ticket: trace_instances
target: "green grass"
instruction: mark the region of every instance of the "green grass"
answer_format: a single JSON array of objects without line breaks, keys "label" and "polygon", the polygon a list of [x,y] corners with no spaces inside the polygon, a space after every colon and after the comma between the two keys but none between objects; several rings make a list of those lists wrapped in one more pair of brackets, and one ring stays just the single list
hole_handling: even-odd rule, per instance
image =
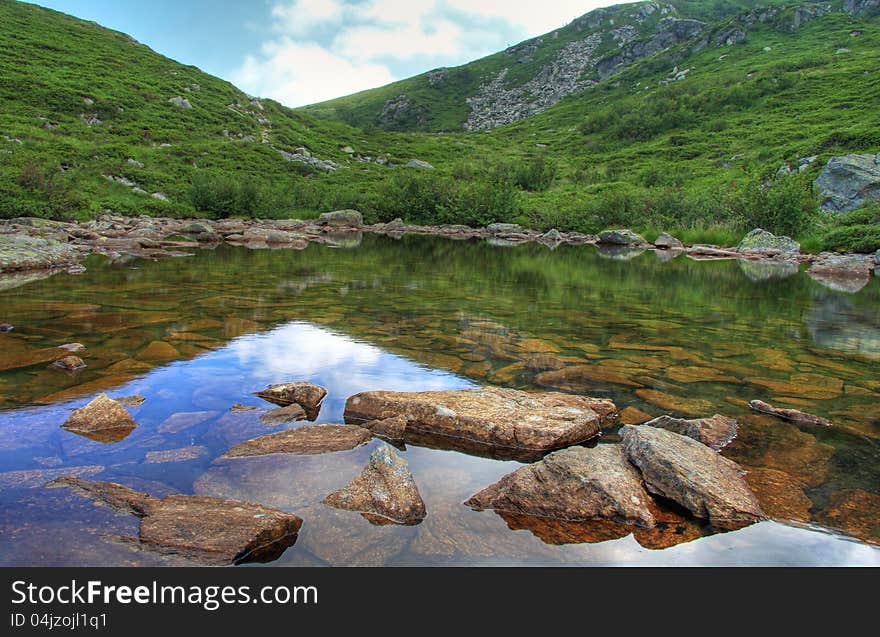
[{"label": "green grass", "polygon": [[[0,217],[86,218],[107,211],[131,215],[304,217],[339,208],[359,208],[369,222],[399,218],[418,223],[487,223],[507,220],[542,229],[595,232],[610,226],[672,232],[687,242],[731,245],[754,226],[795,236],[815,250],[828,232],[836,245],[868,247],[855,241],[859,232],[842,228],[818,215],[811,181],[831,155],[880,151],[880,20],[877,16],[831,13],[790,31],[791,8],[773,20],[748,26],[748,40],[735,46],[695,48],[692,41],[661,52],[527,120],[485,132],[460,131],[468,112],[466,101],[487,74],[492,75],[515,59],[503,52],[453,70],[442,87],[431,87],[425,76],[296,111],[266,99],[257,103],[230,84],[161,56],[125,35],[36,6],[0,0]],[[677,2],[680,14],[713,21],[711,34],[744,23],[741,11],[767,2]],[[403,91],[413,99],[426,121],[408,126],[420,132],[390,132],[376,126],[376,107]],[[533,62],[512,65],[509,77],[513,83],[527,81],[556,50],[590,32],[578,20],[546,37]],[[302,147],[341,166],[332,174],[282,159],[281,152]],[[341,148],[403,164],[413,157],[430,162],[436,170],[393,168],[353,161]],[[819,158],[798,177],[774,179],[780,164],[815,155]],[[692,69],[685,80],[661,84],[674,66]],[[105,174],[133,180],[146,194],[106,179]],[[184,110],[167,102],[174,96],[186,97],[194,108]],[[97,116],[103,123],[89,127],[79,115]],[[612,9],[620,20],[633,9],[625,6]],[[654,15],[642,25],[649,30],[660,16]]]}]

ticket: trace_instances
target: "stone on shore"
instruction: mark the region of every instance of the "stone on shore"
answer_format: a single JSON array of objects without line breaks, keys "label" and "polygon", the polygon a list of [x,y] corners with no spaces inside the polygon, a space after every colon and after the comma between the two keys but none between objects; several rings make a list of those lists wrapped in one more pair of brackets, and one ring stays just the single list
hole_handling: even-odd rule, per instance
[{"label": "stone on shore", "polygon": [[682,242],[675,237],[663,231],[654,241],[654,246],[663,249],[681,249],[684,247]]},{"label": "stone on shore", "polygon": [[741,241],[737,247],[737,252],[749,254],[796,256],[800,250],[800,244],[789,237],[785,236],[777,236],[762,229],[758,228],[749,232]]},{"label": "stone on shore", "polygon": [[358,227],[363,225],[363,216],[358,210],[346,209],[330,212],[322,213],[317,220],[318,225],[324,225],[336,227]]},{"label": "stone on shore", "polygon": [[309,425],[254,438],[238,445],[229,450],[223,457],[228,458],[247,457],[283,453],[298,455],[310,455],[349,450],[369,442],[371,435],[369,430],[353,425],[324,424],[320,425]]},{"label": "stone on shore", "polygon": [[203,564],[220,565],[273,561],[295,542],[303,520],[297,516],[256,504],[197,495],[172,495],[159,499],[115,483],[90,481],[72,477],[61,477],[50,483],[49,487],[68,487],[78,494],[88,497],[121,513],[128,513],[141,518],[138,538],[129,540],[140,547],[163,554],[183,556]]},{"label": "stone on shore", "polygon": [[671,431],[698,441],[717,451],[729,444],[736,436],[738,429],[738,424],[736,420],[719,414],[707,418],[687,419],[675,418],[668,415],[664,415],[644,423],[647,426],[657,427]]},{"label": "stone on shore", "polygon": [[390,522],[407,525],[419,524],[426,517],[426,508],[413,478],[409,471],[407,462],[398,456],[392,447],[383,444],[373,452],[364,470],[344,488],[331,494],[325,498],[324,503],[332,507],[359,512],[369,521],[376,524],[382,524]]},{"label": "stone on shore", "polygon": [[628,460],[639,469],[648,491],[676,502],[687,509],[696,517],[708,520],[713,527],[721,529],[739,528],[765,518],[755,495],[749,488],[738,465],[703,444],[685,436],[655,427],[625,425],[619,430]]},{"label": "stone on shore", "polygon": [[833,290],[851,293],[856,293],[866,286],[870,282],[873,259],[872,255],[850,254],[837,254],[821,253],[817,262],[816,260],[806,272],[811,278],[826,287]]},{"label": "stone on shore", "polygon": [[821,417],[794,409],[786,408],[777,408],[770,404],[759,400],[753,400],[749,402],[749,407],[754,411],[778,417],[778,418],[792,422],[799,425],[827,427],[832,426],[831,421]]},{"label": "stone on shore", "polygon": [[630,246],[631,245],[644,245],[648,243],[642,236],[628,229],[619,229],[615,230],[609,230],[599,233],[598,238],[598,243],[604,244]]},{"label": "stone on shore", "polygon": [[100,441],[116,441],[128,435],[137,425],[125,408],[118,402],[108,397],[105,393],[101,393],[85,406],[75,410],[61,427],[67,430]]},{"label": "stone on shore", "polygon": [[265,389],[254,394],[259,397],[282,407],[294,404],[301,405],[310,421],[316,419],[322,402],[327,393],[327,389],[308,382],[293,382],[288,383],[270,385]]},{"label": "stone on shore", "polygon": [[11,272],[21,270],[32,270],[65,267],[78,263],[81,257],[81,253],[69,244],[49,238],[34,237],[24,234],[0,234],[0,272]]},{"label": "stone on shore", "polygon": [[471,497],[465,504],[477,510],[492,509],[497,511],[570,521],[580,521],[601,519],[637,525],[650,528],[654,526],[654,519],[648,507],[650,497],[643,488],[640,474],[627,460],[620,445],[602,444],[594,448],[572,447],[551,453],[540,461],[523,467],[505,476],[499,481]]},{"label": "stone on shore", "polygon": [[617,409],[612,401],[554,392],[529,392],[500,388],[478,388],[466,390],[411,392],[374,391],[361,393],[349,398],[345,408],[345,421],[359,424],[401,416],[407,419],[406,430],[469,440],[485,445],[538,450],[550,450],[569,446],[595,437],[603,427],[613,425],[617,418]]}]

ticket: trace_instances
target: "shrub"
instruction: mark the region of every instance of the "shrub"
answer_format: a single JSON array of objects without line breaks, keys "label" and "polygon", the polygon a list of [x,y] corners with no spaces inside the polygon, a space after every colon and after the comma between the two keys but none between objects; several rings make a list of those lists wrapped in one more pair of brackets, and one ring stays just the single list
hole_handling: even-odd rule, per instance
[{"label": "shrub", "polygon": [[817,200],[810,190],[809,182],[801,176],[793,175],[778,178],[770,184],[764,184],[757,180],[750,182],[739,192],[732,196],[731,207],[738,225],[749,228],[759,227],[777,234],[797,236],[806,232],[814,221],[818,208]]}]

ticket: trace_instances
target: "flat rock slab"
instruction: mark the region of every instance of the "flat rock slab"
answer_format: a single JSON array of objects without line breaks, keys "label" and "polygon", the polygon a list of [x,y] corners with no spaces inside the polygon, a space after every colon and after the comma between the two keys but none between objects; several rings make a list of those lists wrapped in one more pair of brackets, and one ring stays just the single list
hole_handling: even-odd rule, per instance
[{"label": "flat rock slab", "polygon": [[705,445],[685,436],[655,427],[625,425],[619,430],[628,460],[638,468],[648,491],[674,501],[687,509],[696,517],[708,520],[711,525],[719,529],[738,528],[765,518],[757,499],[744,479],[742,469],[735,463],[725,458]]},{"label": "flat rock slab", "polygon": [[332,507],[359,512],[369,521],[375,524],[383,524],[392,523],[410,525],[418,524],[426,517],[426,508],[413,478],[409,471],[407,462],[398,456],[392,447],[384,445],[373,451],[365,468],[344,488],[331,494],[324,499],[324,503]]},{"label": "flat rock slab", "polygon": [[136,428],[137,424],[123,406],[118,402],[101,393],[84,407],[75,410],[64,424],[62,428],[100,442],[111,442],[119,440],[127,436],[132,430]]},{"label": "flat rock slab", "polygon": [[307,416],[305,410],[299,405],[294,403],[286,406],[270,410],[260,415],[259,419],[262,423],[270,426],[274,426],[284,424],[295,421],[304,420]]},{"label": "flat rock slab", "polygon": [[736,436],[738,429],[737,420],[718,414],[708,418],[688,419],[676,418],[666,415],[655,418],[643,424],[647,426],[657,427],[671,431],[698,441],[717,451],[729,444]]},{"label": "flat rock slab", "polygon": [[216,565],[273,561],[295,542],[303,521],[298,516],[255,504],[195,495],[172,495],[159,499],[115,483],[89,481],[73,477],[61,477],[49,484],[53,487],[69,487],[78,493],[123,513],[129,513],[141,518],[138,546],[164,554],[180,555],[202,563]]},{"label": "flat rock slab", "polygon": [[553,392],[530,393],[518,390],[497,388],[480,388],[468,390],[413,392],[378,391],[361,393],[349,398],[345,408],[345,422],[366,423],[402,416],[407,419],[406,431],[419,431],[456,438],[462,438],[487,445],[538,450],[547,450],[569,446],[595,437],[603,427],[615,423],[618,411],[611,401]]},{"label": "flat rock slab", "polygon": [[297,404],[303,408],[309,420],[315,420],[320,410],[320,405],[327,393],[327,389],[308,382],[293,382],[271,385],[259,392],[254,392],[257,396],[282,407]]},{"label": "flat rock slab", "polygon": [[794,409],[782,408],[777,408],[765,402],[758,400],[753,400],[748,403],[751,410],[758,412],[774,416],[800,425],[828,427],[832,425],[831,421],[821,417]]},{"label": "flat rock slab", "polygon": [[477,510],[492,509],[497,511],[570,521],[579,521],[603,519],[653,528],[655,521],[647,505],[651,499],[643,487],[639,473],[627,460],[620,445],[606,444],[594,448],[572,447],[552,453],[539,462],[520,468],[467,500],[465,504]]},{"label": "flat rock slab", "polygon": [[254,438],[232,448],[225,454],[223,458],[249,457],[280,453],[299,455],[310,455],[349,450],[368,442],[372,437],[369,430],[354,425],[324,424],[322,425],[309,425]]}]

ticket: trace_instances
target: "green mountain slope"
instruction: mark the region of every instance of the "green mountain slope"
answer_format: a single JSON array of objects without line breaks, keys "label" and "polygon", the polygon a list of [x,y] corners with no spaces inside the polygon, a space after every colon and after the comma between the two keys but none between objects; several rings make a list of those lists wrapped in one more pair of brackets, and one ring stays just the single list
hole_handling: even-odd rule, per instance
[{"label": "green mountain slope", "polygon": [[[508,64],[505,83],[535,67],[510,62],[524,56],[552,69],[544,76],[575,91],[513,123],[464,131],[460,125],[473,115],[455,76],[468,70],[450,70],[424,101],[425,127],[450,128],[456,132],[393,132],[366,121],[361,128],[328,117],[327,104],[295,111],[269,100],[251,98],[228,83],[161,56],[124,35],[36,6],[0,0],[0,216],[84,217],[106,211],[128,214],[293,217],[345,207],[360,208],[368,221],[484,224],[507,220],[539,228],[594,232],[612,225],[626,225],[648,231],[677,229],[689,238],[726,243],[755,226],[806,237],[832,230],[846,248],[853,236],[880,238],[875,211],[859,212],[857,229],[819,215],[812,181],[830,156],[880,151],[880,0],[844,0],[830,3],[676,2],[676,13],[660,2],[622,5],[581,17],[532,50],[531,41],[473,64]],[[501,110],[535,96],[497,82]],[[560,62],[558,51],[584,51],[593,51],[570,69],[571,54]],[[345,99],[366,104],[387,87]],[[413,158],[431,163],[433,169],[406,166]],[[631,24],[620,16],[641,16]]]}]

